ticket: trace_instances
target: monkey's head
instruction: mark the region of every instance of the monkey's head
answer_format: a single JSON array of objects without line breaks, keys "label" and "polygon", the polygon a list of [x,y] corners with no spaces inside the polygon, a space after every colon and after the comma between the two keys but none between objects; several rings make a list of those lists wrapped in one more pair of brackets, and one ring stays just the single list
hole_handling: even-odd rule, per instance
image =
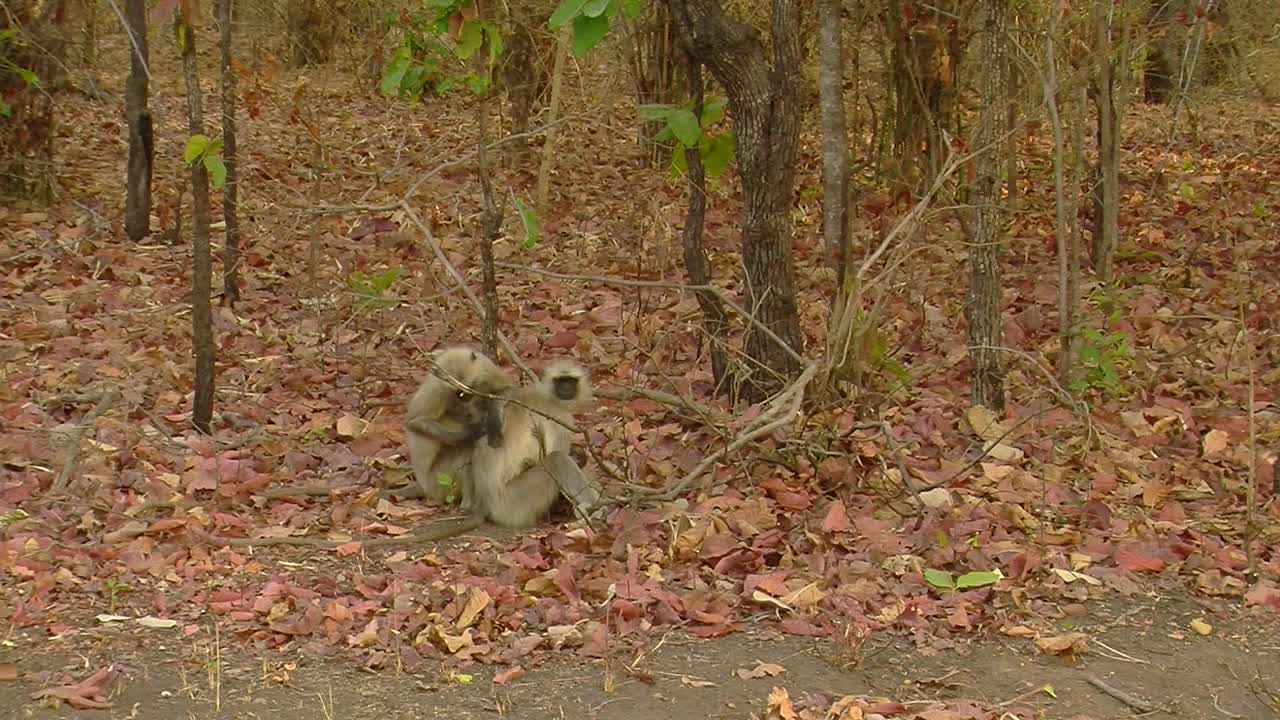
[{"label": "monkey's head", "polygon": [[570,360],[556,360],[547,365],[542,374],[542,382],[547,393],[556,400],[573,405],[580,405],[591,399],[592,391],[588,375],[584,367]]},{"label": "monkey's head", "polygon": [[[481,427],[486,417],[490,400],[486,395],[499,395],[507,391],[512,385],[506,375],[485,355],[465,346],[451,346],[433,353],[434,372],[437,377],[448,389],[448,415],[468,426]],[[457,387],[457,382],[466,387]]]}]

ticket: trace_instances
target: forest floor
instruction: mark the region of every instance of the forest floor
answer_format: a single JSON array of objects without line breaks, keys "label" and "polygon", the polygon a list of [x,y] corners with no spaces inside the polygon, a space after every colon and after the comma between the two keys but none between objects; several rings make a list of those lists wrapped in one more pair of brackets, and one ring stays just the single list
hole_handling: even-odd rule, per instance
[{"label": "forest floor", "polygon": [[[430,504],[379,500],[377,488],[406,477],[398,406],[422,375],[421,353],[458,336],[474,342],[475,315],[412,220],[421,214],[446,257],[478,287],[475,105],[454,98],[413,105],[380,98],[327,71],[292,73],[260,58],[240,76],[244,300],[215,308],[218,386],[213,437],[191,432],[190,197],[181,160],[187,135],[181,79],[170,43],[153,49],[156,237],[135,247],[122,234],[124,44],[107,38],[101,101],[60,93],[57,202],[0,206],[0,625],[0,716],[59,717],[99,705],[113,718],[696,717],[1117,718],[1149,710],[1182,718],[1264,718],[1280,716],[1280,504],[1272,496],[1280,422],[1280,199],[1280,108],[1235,99],[1194,105],[1199,133],[1169,141],[1166,109],[1137,107],[1126,117],[1118,290],[1104,294],[1086,277],[1088,420],[1062,409],[1049,367],[1057,345],[1051,138],[1034,123],[1020,136],[1021,193],[1009,219],[1004,273],[1009,410],[988,426],[968,403],[962,229],[945,196],[903,249],[881,316],[886,348],[901,372],[870,378],[856,402],[817,407],[802,425],[724,460],[705,484],[674,503],[624,506],[592,530],[561,516],[528,533],[484,532],[437,545],[373,549],[363,541],[399,537],[440,515]],[[711,421],[643,398],[605,399],[582,419],[587,441],[632,484],[659,487],[679,480],[753,415],[714,405],[696,301],[669,289],[611,285],[599,276],[680,283],[684,184],[637,161],[634,107],[598,67],[569,85],[553,180],[554,204],[540,214],[541,240],[527,250],[512,206],[498,246],[501,326],[527,361],[570,352],[587,362],[602,389],[656,388],[717,408]],[[799,161],[795,250],[801,319],[810,353],[823,346],[832,278],[821,257],[819,145],[806,134]],[[740,296],[740,191],[732,174],[711,192],[705,238],[717,284]],[[865,253],[907,209],[864,176],[857,194],[855,234]],[[536,159],[516,168],[493,167],[498,194],[531,200]],[[1000,582],[954,592],[926,579],[994,569]],[[206,120],[218,117],[215,60],[202,46]],[[1244,552],[1246,483],[1259,490],[1252,553]],[[229,547],[220,538],[333,545]],[[101,402],[80,445],[60,441]],[[328,488],[331,496],[266,494],[291,485]],[[903,498],[926,483],[938,487],[926,506]],[[980,451],[995,429],[1005,447],[997,458]],[[74,467],[66,494],[49,492],[64,467]],[[221,231],[215,227],[215,288],[221,286]]]},{"label": "forest floor", "polygon": [[[1097,603],[1061,624],[1063,629],[1090,635],[1090,650],[1072,658],[1038,653],[1023,640],[989,638],[913,647],[901,638],[876,636],[858,647],[838,639],[801,639],[761,626],[721,638],[699,639],[674,630],[644,648],[595,661],[559,653],[520,677],[495,685],[491,668],[468,671],[467,677],[446,673],[369,672],[345,661],[309,658],[290,650],[257,652],[239,645],[211,643],[209,638],[183,643],[151,633],[101,627],[55,643],[20,632],[0,652],[0,665],[9,657],[22,657],[24,682],[0,682],[0,707],[14,709],[15,720],[63,717],[71,712],[58,700],[34,702],[29,698],[53,678],[80,675],[89,667],[115,666],[117,672],[105,717],[138,720],[271,719],[407,720],[419,718],[615,718],[624,719],[789,717],[765,714],[791,704],[801,717],[860,717],[824,714],[850,696],[887,715],[903,707],[937,707],[937,718],[983,718],[983,710],[1014,713],[1011,717],[1116,719],[1140,716],[1214,720],[1275,718],[1280,707],[1280,622],[1257,623],[1222,603],[1188,599],[1176,593]],[[1213,633],[1204,637],[1189,629],[1194,621],[1210,623]]]}]

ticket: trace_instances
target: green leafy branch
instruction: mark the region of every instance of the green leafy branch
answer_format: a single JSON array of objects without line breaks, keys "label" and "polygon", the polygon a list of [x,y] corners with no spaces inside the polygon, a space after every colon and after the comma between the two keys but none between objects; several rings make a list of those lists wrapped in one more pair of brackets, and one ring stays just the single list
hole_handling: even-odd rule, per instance
[{"label": "green leafy branch", "polygon": [[572,22],[573,34],[572,50],[576,56],[583,56],[598,44],[608,32],[611,20],[620,13],[629,18],[638,17],[643,10],[642,0],[561,0],[548,22],[549,29],[556,30]]},{"label": "green leafy branch", "polygon": [[701,117],[695,115],[691,102],[681,106],[662,104],[641,105],[638,110],[641,119],[650,122],[661,123],[662,127],[654,138],[656,142],[673,147],[671,166],[673,174],[682,175],[687,172],[687,163],[683,149],[697,149],[708,177],[714,179],[722,175],[734,157],[735,141],[732,131],[710,133],[705,129],[723,120],[726,103],[725,98],[716,96],[708,99],[703,103]]},{"label": "green leafy branch", "polygon": [[[492,74],[504,49],[503,38],[497,25],[479,17],[473,0],[429,0],[425,12],[393,16],[388,20],[404,29],[401,43],[384,73],[379,90],[384,95],[419,99],[428,86],[435,95],[443,95],[461,84],[477,95],[488,91],[492,85]],[[472,60],[480,49],[487,49],[482,69],[477,69]]]},{"label": "green leafy branch", "polygon": [[221,188],[225,182],[226,174],[226,168],[221,155],[223,148],[223,139],[212,140],[203,134],[196,134],[189,139],[184,151],[184,161],[188,164],[202,163],[209,175],[214,188]]}]

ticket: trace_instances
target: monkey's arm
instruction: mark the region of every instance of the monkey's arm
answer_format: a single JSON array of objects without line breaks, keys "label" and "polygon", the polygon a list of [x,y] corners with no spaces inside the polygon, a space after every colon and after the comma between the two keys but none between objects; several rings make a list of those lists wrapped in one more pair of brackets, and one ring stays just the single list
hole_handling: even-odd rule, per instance
[{"label": "monkey's arm", "polygon": [[454,426],[424,417],[419,416],[410,418],[405,421],[405,428],[409,431],[421,436],[434,438],[450,445],[461,445],[475,440],[487,431],[487,418],[484,426],[478,427],[463,425]]}]

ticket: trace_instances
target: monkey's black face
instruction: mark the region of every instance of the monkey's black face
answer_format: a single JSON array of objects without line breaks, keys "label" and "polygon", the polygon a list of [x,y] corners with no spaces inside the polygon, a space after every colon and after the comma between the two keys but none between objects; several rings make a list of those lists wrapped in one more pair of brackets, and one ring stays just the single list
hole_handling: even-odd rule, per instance
[{"label": "monkey's black face", "polygon": [[579,378],[572,375],[556,376],[552,381],[552,391],[555,397],[563,401],[569,401],[574,399],[578,396],[579,388]]}]

